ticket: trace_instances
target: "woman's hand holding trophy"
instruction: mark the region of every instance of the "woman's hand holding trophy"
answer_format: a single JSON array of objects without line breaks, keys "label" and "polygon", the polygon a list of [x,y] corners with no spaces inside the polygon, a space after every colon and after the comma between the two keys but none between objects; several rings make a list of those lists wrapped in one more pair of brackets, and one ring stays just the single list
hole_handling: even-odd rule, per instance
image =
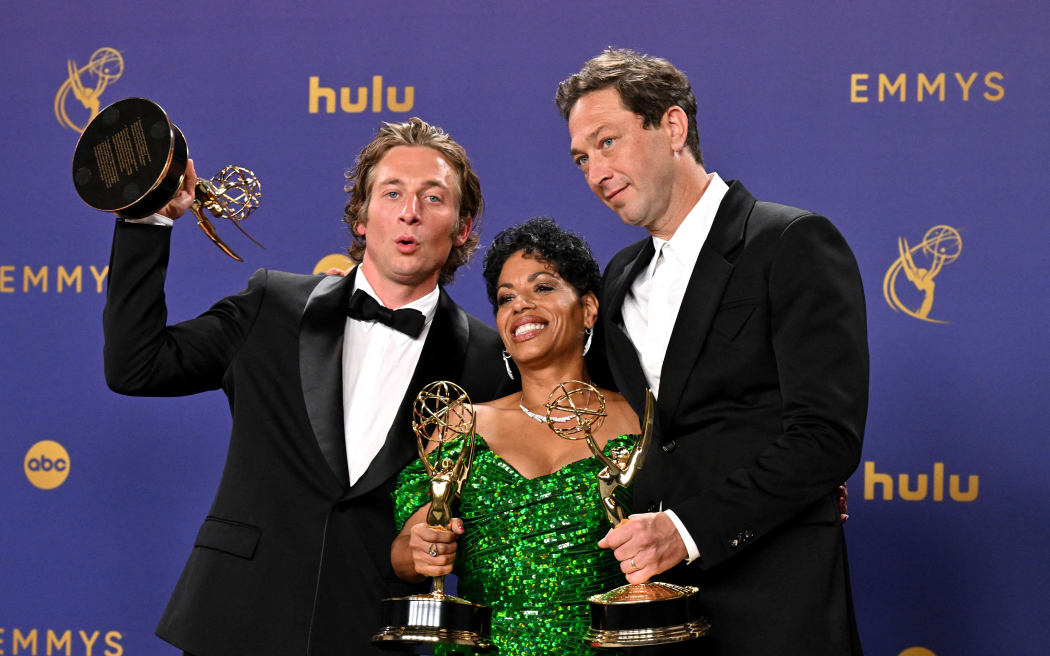
[{"label": "woman's hand holding trophy", "polygon": [[[461,521],[453,518],[453,504],[469,474],[475,451],[475,414],[468,393],[456,384],[446,381],[438,381],[425,386],[417,395],[413,408],[413,424],[419,457],[430,482],[430,503],[425,522],[413,528],[410,540],[417,573],[434,573],[431,593],[383,600],[383,627],[371,640],[376,646],[388,650],[411,651],[434,644],[456,644],[481,652],[491,650],[491,608],[444,593],[444,574],[451,572],[456,550],[455,537],[463,530]],[[459,446],[459,452],[454,456],[446,450]]]}]

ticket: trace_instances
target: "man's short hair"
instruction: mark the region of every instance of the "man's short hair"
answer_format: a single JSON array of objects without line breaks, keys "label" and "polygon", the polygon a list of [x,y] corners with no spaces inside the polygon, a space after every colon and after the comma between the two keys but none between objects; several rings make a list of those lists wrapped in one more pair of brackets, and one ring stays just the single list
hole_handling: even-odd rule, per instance
[{"label": "man's short hair", "polygon": [[672,106],[678,106],[686,113],[688,121],[686,144],[698,163],[703,164],[696,121],[697,103],[686,75],[665,59],[642,54],[631,50],[608,47],[603,52],[586,62],[579,72],[570,76],[559,84],[555,99],[561,114],[566,121],[574,105],[582,96],[588,93],[612,87],[618,91],[622,103],[627,109],[641,117],[645,128],[659,125],[665,112]]},{"label": "man's short hair", "polygon": [[434,149],[451,165],[458,175],[460,185],[458,219],[453,235],[458,234],[466,221],[473,220],[471,232],[464,244],[453,247],[440,273],[439,282],[443,284],[451,283],[458,268],[468,262],[478,247],[480,239],[479,231],[483,204],[479,178],[472,168],[465,149],[439,127],[431,125],[414,116],[403,123],[382,123],[377,134],[360,152],[353,168],[346,173],[347,183],[344,189],[350,195],[344,210],[343,220],[350,228],[352,241],[347,253],[354,262],[360,263],[364,257],[366,237],[357,233],[356,228],[359,224],[367,225],[367,212],[376,166],[390,149],[399,146],[422,146]]}]

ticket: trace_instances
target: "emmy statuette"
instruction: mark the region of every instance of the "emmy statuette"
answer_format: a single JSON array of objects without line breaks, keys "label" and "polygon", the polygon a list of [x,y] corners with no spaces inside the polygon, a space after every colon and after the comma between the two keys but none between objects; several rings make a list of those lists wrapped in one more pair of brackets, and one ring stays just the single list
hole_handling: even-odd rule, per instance
[{"label": "emmy statuette", "polygon": [[[72,166],[74,185],[80,198],[91,207],[129,219],[144,218],[158,211],[174,198],[183,182],[188,160],[188,147],[184,136],[159,105],[143,98],[128,98],[116,102],[101,110],[85,129],[75,149]],[[210,180],[198,179],[195,189],[195,198],[190,208],[202,229],[212,242],[234,260],[243,261],[218,235],[204,210],[216,217],[230,220],[236,228],[261,247],[238,223],[259,206],[260,184],[253,172],[237,166],[226,166]]]},{"label": "emmy statuette", "polygon": [[[430,481],[431,503],[426,520],[428,527],[442,531],[450,531],[453,517],[452,505],[469,474],[475,450],[475,417],[468,394],[456,384],[438,380],[426,386],[417,395],[413,408],[413,424],[419,456]],[[490,607],[445,594],[443,576],[434,577],[430,593],[383,600],[381,613],[384,626],[371,640],[379,648],[396,651],[428,652],[438,643],[462,645],[479,652],[489,651],[493,646],[490,637],[492,612]],[[460,453],[454,461],[444,453],[445,447],[456,441],[463,441]],[[426,442],[436,442],[437,446],[428,454],[426,450]]]},{"label": "emmy statuette", "polygon": [[[625,585],[589,598],[591,626],[584,640],[593,647],[635,647],[680,642],[707,635],[711,627],[701,616],[698,606],[698,588],[651,581]],[[650,390],[646,389],[646,401],[642,434],[633,449],[618,448],[612,450],[612,457],[606,455],[593,438],[606,416],[604,396],[591,384],[574,380],[561,383],[550,394],[545,405],[547,425],[561,438],[571,440],[584,439],[595,457],[606,466],[598,474],[601,503],[612,526],[618,526],[629,520],[630,487],[642,467],[645,456],[651,447],[654,428],[655,400]],[[566,425],[555,421],[568,416],[576,419],[575,425]]]}]

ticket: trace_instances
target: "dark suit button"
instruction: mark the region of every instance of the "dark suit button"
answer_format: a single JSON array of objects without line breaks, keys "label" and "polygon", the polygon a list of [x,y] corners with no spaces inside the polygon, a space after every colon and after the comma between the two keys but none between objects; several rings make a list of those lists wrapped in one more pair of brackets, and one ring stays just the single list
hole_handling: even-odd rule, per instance
[{"label": "dark suit button", "polygon": [[666,453],[671,453],[677,448],[677,444],[676,440],[672,440],[662,446],[662,450]]},{"label": "dark suit button", "polygon": [[654,503],[648,505],[646,512],[649,513],[654,513],[658,511],[658,505]]},{"label": "dark suit button", "polygon": [[749,530],[745,530],[742,535],[742,539],[745,541],[749,540],[754,537],[754,536],[753,532]]}]

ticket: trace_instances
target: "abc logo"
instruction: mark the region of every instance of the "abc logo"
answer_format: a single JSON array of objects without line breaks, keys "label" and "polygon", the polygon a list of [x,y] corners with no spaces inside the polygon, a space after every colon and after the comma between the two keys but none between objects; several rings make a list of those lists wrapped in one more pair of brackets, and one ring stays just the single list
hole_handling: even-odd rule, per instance
[{"label": "abc logo", "polygon": [[24,466],[27,479],[38,488],[46,490],[54,489],[62,484],[68,476],[70,467],[70,458],[65,448],[58,443],[50,440],[43,440],[33,445],[26,454]]}]

